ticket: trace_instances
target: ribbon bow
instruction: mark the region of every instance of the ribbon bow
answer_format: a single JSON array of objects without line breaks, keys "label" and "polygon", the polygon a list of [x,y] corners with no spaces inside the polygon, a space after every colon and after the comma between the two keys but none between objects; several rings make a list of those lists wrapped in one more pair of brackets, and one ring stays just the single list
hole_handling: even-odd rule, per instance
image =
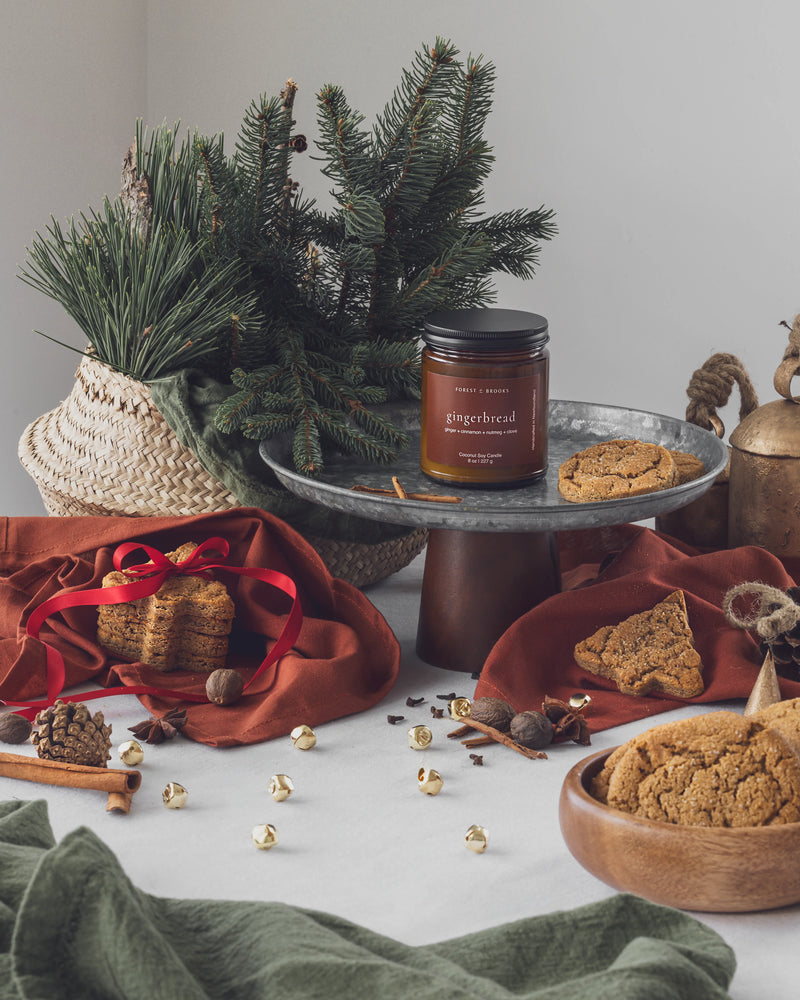
[{"label": "ribbon bow", "polygon": [[[224,538],[212,537],[198,545],[185,560],[173,562],[157,549],[138,542],[129,542],[119,545],[113,555],[113,566],[132,580],[128,583],[110,587],[55,594],[36,608],[29,617],[26,626],[26,635],[38,640],[41,626],[50,615],[72,607],[107,605],[128,602],[155,594],[168,578],[178,575],[207,576],[210,569],[221,569],[267,583],[288,594],[292,600],[292,605],[283,628],[274,645],[246,685],[245,690],[272,665],[291,649],[298,637],[302,621],[302,611],[294,581],[283,573],[267,569],[230,566],[212,559],[208,552],[218,552],[223,560],[229,555],[229,545]],[[46,708],[61,697],[63,701],[83,701],[119,694],[142,694],[205,703],[209,701],[206,695],[142,685],[111,687],[72,696],[61,696],[65,684],[66,670],[62,654],[47,643],[43,643],[46,651],[46,699],[38,702],[2,701],[6,705],[24,708],[18,714],[32,720],[40,709]],[[124,558],[136,550],[144,550],[150,561],[123,568]]]}]

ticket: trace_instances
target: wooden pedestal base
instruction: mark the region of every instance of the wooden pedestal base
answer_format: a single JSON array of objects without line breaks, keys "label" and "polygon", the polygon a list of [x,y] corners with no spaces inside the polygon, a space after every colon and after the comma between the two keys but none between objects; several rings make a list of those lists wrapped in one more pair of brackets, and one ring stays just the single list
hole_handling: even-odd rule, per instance
[{"label": "wooden pedestal base", "polygon": [[440,667],[472,673],[480,671],[493,644],[514,621],[537,604],[560,589],[557,535],[553,532],[483,532],[437,529],[430,531],[424,570],[417,640],[417,652],[421,659]]}]

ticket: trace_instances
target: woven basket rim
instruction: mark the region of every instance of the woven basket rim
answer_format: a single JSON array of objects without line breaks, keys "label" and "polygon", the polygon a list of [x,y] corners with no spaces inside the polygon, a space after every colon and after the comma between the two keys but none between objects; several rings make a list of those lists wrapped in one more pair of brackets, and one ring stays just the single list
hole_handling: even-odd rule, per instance
[{"label": "woven basket rim", "polygon": [[86,496],[93,505],[129,515],[189,514],[238,506],[236,498],[223,484],[209,474],[191,451],[183,447],[152,401],[149,387],[86,355],[79,365],[71,392],[61,404],[33,421],[21,435],[18,452],[20,461],[39,487],[69,496]]},{"label": "woven basket rim", "polygon": [[[202,466],[196,456],[182,445],[153,402],[148,386],[87,355],[82,356],[72,390],[59,406],[35,419],[23,432],[18,445],[19,460],[36,484],[48,513],[54,516],[184,516],[239,507],[238,499]],[[358,587],[378,582],[407,565],[425,546],[428,531],[418,528],[405,535],[373,543],[351,542],[319,537],[308,537],[333,574]]]}]

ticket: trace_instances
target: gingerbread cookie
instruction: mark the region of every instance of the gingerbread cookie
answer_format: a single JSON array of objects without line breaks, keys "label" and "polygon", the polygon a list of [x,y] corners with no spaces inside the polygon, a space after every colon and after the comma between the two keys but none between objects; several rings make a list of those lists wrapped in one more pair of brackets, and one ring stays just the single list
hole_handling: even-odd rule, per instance
[{"label": "gingerbread cookie", "polygon": [[684,698],[696,697],[704,690],[701,659],[693,644],[693,634],[689,624],[683,591],[674,592],[653,608],[633,615],[615,626],[605,626],[575,646],[574,655],[577,665],[583,669],[614,681],[622,693],[640,696],[653,692]]},{"label": "gingerbread cookie", "polygon": [[[154,595],[114,605],[101,605],[98,610],[97,640],[106,650],[125,660],[138,660],[160,671],[182,670],[209,673],[225,665],[234,613],[234,604],[222,582],[193,575],[169,577]],[[130,579],[124,572],[112,571],[103,578],[102,587],[112,587],[129,583]],[[174,563],[188,558],[197,546],[188,542],[175,552],[165,553]]]},{"label": "gingerbread cookie", "polygon": [[677,472],[675,462],[669,451],[661,446],[636,440],[621,440],[617,439],[594,445],[570,457],[559,468],[558,489],[563,498],[571,502],[587,502],[632,497],[669,488],[677,484]]},{"label": "gingerbread cookie", "polygon": [[690,453],[674,450],[669,450],[676,467],[676,481],[675,485],[681,485],[692,481],[698,478],[704,474],[705,468],[701,459]]},{"label": "gingerbread cookie", "polygon": [[725,711],[664,724],[648,731],[628,742],[609,769],[610,759],[595,780],[599,795],[608,805],[640,817],[689,826],[737,827],[782,824],[800,821],[800,760],[781,734],[749,718]]},{"label": "gingerbread cookie", "polygon": [[592,780],[591,789],[592,796],[601,802],[607,804],[608,790],[611,776],[618,762],[627,751],[628,745],[627,743],[615,748],[605,760],[603,768],[596,774]]},{"label": "gingerbread cookie", "polygon": [[800,698],[794,698],[775,703],[752,714],[750,718],[760,723],[766,727],[778,731],[792,747],[799,756],[800,754]]}]

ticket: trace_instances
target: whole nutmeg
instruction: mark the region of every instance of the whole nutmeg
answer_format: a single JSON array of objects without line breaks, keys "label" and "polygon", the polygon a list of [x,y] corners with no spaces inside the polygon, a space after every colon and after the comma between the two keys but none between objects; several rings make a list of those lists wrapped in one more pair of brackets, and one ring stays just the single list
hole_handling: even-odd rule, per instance
[{"label": "whole nutmeg", "polygon": [[472,701],[471,706],[471,718],[472,718],[501,732],[507,733],[512,719],[516,714],[514,708],[504,700],[491,697],[481,697]]},{"label": "whole nutmeg", "polygon": [[520,745],[532,749],[540,749],[550,744],[553,738],[553,725],[545,715],[537,711],[527,711],[516,714],[510,721],[510,735],[513,740]]},{"label": "whole nutmeg", "polygon": [[29,739],[32,731],[32,724],[29,720],[18,714],[10,712],[0,716],[0,741],[9,744],[20,744]]},{"label": "whole nutmeg", "polygon": [[227,705],[237,701],[243,691],[244,683],[240,674],[235,670],[223,668],[218,668],[209,675],[206,684],[206,694],[210,701],[218,705]]}]

